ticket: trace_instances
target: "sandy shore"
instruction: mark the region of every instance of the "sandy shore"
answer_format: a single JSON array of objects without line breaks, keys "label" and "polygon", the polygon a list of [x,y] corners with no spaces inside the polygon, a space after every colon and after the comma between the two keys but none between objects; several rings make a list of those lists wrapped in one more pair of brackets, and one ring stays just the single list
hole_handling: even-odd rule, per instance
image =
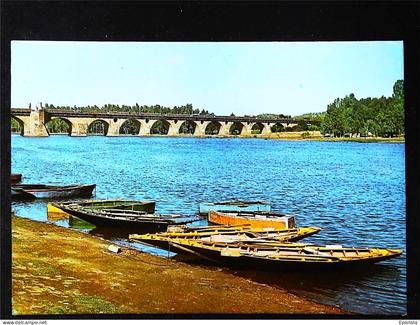
[{"label": "sandy shore", "polygon": [[297,314],[345,314],[338,308],[315,303],[281,289],[258,283],[236,276],[221,268],[189,265],[124,247],[119,255],[108,251],[109,242],[96,237],[54,225],[12,216],[12,253],[13,313],[18,315],[29,314],[67,314],[132,313],[136,314],[163,313],[167,314],[184,313],[254,313]]}]

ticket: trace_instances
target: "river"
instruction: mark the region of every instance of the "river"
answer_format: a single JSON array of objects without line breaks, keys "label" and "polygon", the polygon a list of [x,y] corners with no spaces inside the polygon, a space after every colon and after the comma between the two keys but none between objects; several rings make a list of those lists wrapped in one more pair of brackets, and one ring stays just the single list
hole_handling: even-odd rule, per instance
[{"label": "river", "polygon": [[[400,143],[376,143],[293,141],[229,138],[115,137],[91,136],[82,138],[57,135],[46,138],[28,138],[12,134],[12,172],[23,174],[23,183],[97,183],[96,198],[152,199],[157,201],[157,213],[196,214],[199,203],[232,199],[265,200],[272,202],[272,210],[295,214],[298,226],[316,226],[322,228],[321,232],[304,240],[312,243],[397,248],[405,249],[402,257],[383,262],[362,272],[343,272],[332,274],[290,274],[244,271],[235,273],[261,282],[281,286],[315,301],[335,305],[356,313],[397,315],[406,314],[406,259],[405,184],[405,145]],[[46,201],[13,202],[16,214],[47,222]],[[67,222],[57,221],[61,226],[68,226]],[[115,240],[127,242],[115,234]]]}]

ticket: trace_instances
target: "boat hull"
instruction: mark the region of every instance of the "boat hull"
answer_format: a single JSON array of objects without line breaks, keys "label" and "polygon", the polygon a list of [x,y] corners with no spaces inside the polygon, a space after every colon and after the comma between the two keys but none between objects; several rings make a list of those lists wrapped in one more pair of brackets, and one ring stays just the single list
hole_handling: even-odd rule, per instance
[{"label": "boat hull", "polygon": [[59,208],[52,203],[48,203],[47,208],[47,212],[48,220],[57,220],[66,219],[70,217],[70,215]]},{"label": "boat hull", "polygon": [[165,230],[167,226],[167,223],[161,222],[146,222],[130,220],[118,219],[106,218],[96,215],[92,213],[81,212],[62,208],[64,212],[83,220],[95,226],[100,227],[124,228],[128,229],[139,230],[149,230],[153,229],[160,230]]},{"label": "boat hull", "polygon": [[29,194],[38,199],[66,198],[81,197],[91,197],[96,187],[96,184],[86,185],[80,185],[58,186],[38,185],[24,184],[12,186],[12,190],[24,192]]},{"label": "boat hull", "polygon": [[63,212],[69,214],[85,221],[95,226],[105,228],[123,228],[138,231],[143,233],[147,231],[155,230],[165,231],[168,225],[182,225],[198,220],[196,216],[166,215],[154,214],[155,206],[155,201],[134,201],[112,200],[94,200],[87,201],[60,203],[51,204],[56,208],[60,210],[54,212]]},{"label": "boat hull", "polygon": [[114,200],[102,199],[97,200],[86,200],[74,202],[64,202],[55,204],[51,204],[57,208],[61,208],[64,206],[74,204],[80,205],[82,208],[89,209],[98,210],[105,209],[120,209],[130,211],[130,210],[137,211],[142,211],[151,214],[155,212],[156,201],[146,201],[126,200],[122,200],[118,199]]},{"label": "boat hull", "polygon": [[33,200],[37,198],[33,195],[22,190],[11,188],[11,196],[12,200]]}]

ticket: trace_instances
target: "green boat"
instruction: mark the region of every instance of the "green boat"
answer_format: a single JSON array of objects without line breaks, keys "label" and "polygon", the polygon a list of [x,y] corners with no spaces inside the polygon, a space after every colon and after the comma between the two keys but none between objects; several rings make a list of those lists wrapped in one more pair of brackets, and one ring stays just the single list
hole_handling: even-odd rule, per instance
[{"label": "green boat", "polygon": [[87,201],[82,201],[58,203],[51,203],[48,207],[49,211],[54,213],[63,212],[88,222],[93,225],[101,227],[110,227],[136,229],[152,228],[165,229],[168,225],[183,224],[199,220],[194,216],[168,215],[154,214],[155,206],[155,201],[137,201],[115,200],[89,200]]},{"label": "green boat", "polygon": [[73,202],[69,202],[57,203],[57,205],[66,205],[70,206],[72,205],[80,207],[84,209],[95,210],[112,209],[116,210],[137,211],[142,211],[148,213],[155,213],[155,206],[156,202],[151,200],[133,200],[111,199],[103,200],[86,200]]}]

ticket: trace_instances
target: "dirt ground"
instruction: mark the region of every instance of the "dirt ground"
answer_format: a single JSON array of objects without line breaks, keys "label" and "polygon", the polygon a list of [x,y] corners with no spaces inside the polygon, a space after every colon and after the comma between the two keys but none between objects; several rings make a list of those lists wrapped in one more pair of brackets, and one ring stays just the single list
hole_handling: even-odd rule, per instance
[{"label": "dirt ground", "polygon": [[120,314],[161,314],[191,313],[198,314],[230,313],[321,314],[342,314],[346,312],[334,307],[315,303],[289,293],[284,290],[255,282],[233,275],[225,270],[191,265],[144,253],[133,249],[123,248],[121,253],[117,254],[108,251],[109,242],[93,236],[50,224],[38,222],[18,217],[12,217],[12,299],[13,315],[34,314],[99,314],[103,313]]}]

